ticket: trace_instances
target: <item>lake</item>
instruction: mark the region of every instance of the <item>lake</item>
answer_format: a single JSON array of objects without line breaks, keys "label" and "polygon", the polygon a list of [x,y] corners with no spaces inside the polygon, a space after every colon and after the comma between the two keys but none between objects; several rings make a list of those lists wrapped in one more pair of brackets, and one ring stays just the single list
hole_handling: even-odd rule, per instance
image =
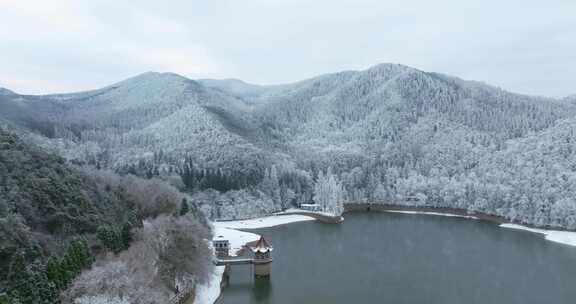
[{"label": "lake", "polygon": [[303,303],[317,304],[360,303],[430,303],[447,304],[476,303],[569,304],[576,303],[576,248],[547,241],[537,234],[501,228],[492,223],[476,220],[436,216],[375,213],[346,213],[344,222],[338,225],[315,222],[303,222],[252,231],[271,237],[274,248],[272,274],[269,280],[252,278],[251,266],[233,266],[230,275],[229,286],[223,290],[223,299],[218,303],[229,304],[260,303],[288,304]]}]

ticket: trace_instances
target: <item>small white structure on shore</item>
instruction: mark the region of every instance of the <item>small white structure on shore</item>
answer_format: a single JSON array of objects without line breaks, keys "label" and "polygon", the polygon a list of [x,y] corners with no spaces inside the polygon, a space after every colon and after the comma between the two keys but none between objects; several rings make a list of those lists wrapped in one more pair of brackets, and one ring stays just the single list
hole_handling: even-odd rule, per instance
[{"label": "small white structure on shore", "polygon": [[213,249],[214,247],[216,257],[221,258],[229,257],[229,241],[222,236],[217,236],[213,241]]},{"label": "small white structure on shore", "polygon": [[316,204],[301,204],[300,207],[303,210],[315,212],[319,212],[323,210],[322,209],[320,205]]}]

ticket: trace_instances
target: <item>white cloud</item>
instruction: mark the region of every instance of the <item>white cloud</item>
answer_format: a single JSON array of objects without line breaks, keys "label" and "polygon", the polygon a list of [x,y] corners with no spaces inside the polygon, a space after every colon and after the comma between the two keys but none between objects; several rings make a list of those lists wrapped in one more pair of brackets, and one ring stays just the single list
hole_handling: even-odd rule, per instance
[{"label": "white cloud", "polygon": [[222,76],[220,66],[203,43],[196,39],[185,23],[179,22],[167,16],[155,15],[153,11],[140,10],[130,3],[115,3],[103,1],[88,2],[67,0],[41,1],[11,0],[0,0],[0,19],[4,25],[0,27],[0,39],[3,45],[0,49],[0,86],[5,86],[19,92],[41,94],[51,92],[92,89],[146,71],[169,71],[193,77],[215,77]]},{"label": "white cloud", "polygon": [[193,77],[234,77],[261,83],[290,82],[328,72],[365,67],[382,62],[397,62],[423,69],[484,81],[525,93],[559,96],[575,93],[572,81],[576,67],[576,22],[573,13],[576,9],[576,0],[554,0],[545,2],[534,0],[469,0],[406,0],[402,2],[377,0],[209,0],[177,0],[160,3],[154,0],[123,1],[103,0],[59,0],[43,1],[21,0],[0,0],[0,85],[8,86],[18,82],[14,90],[33,93],[45,92],[59,86],[42,87],[48,82],[61,83],[61,87],[84,89],[98,87],[147,70],[171,71]]}]

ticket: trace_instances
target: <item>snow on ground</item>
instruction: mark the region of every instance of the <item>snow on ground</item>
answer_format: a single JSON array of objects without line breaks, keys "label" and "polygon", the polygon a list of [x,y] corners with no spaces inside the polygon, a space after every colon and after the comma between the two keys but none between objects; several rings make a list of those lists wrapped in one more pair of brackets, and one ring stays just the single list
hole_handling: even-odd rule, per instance
[{"label": "snow on ground", "polygon": [[[257,241],[260,237],[260,235],[248,232],[237,230],[235,229],[253,229],[271,227],[296,222],[316,220],[314,218],[301,215],[279,215],[247,220],[230,221],[214,222],[214,239],[221,236],[225,239],[229,240],[230,244],[230,255],[234,257],[241,248],[246,244],[250,242]],[[215,266],[210,278],[208,282],[197,287],[194,304],[214,304],[222,292],[220,286],[225,267],[223,266]]]},{"label": "snow on ground", "polygon": [[456,214],[446,213],[435,212],[419,211],[396,210],[384,210],[384,212],[394,213],[411,214],[435,215],[438,216],[455,217],[471,219],[478,219],[477,217],[473,216],[460,215]]},{"label": "snow on ground", "polygon": [[[220,295],[221,289],[221,284],[222,276],[226,266],[215,266],[208,283],[197,286],[196,294],[193,304],[214,304]],[[230,241],[230,255],[234,257],[237,253],[246,243],[259,240],[260,236],[256,234],[223,227],[218,227],[214,222],[214,238],[221,236]]]},{"label": "snow on ground", "polygon": [[563,244],[572,246],[576,246],[576,232],[565,231],[549,230],[533,228],[515,224],[501,224],[500,227],[527,231],[535,233],[543,234],[547,240]]},{"label": "snow on ground", "polygon": [[221,289],[221,280],[226,266],[215,266],[213,271],[207,283],[197,286],[196,293],[193,304],[214,304],[220,295]]},{"label": "snow on ground", "polygon": [[291,208],[284,211],[275,214],[282,215],[289,215],[293,213],[303,213],[316,214],[328,217],[335,217],[335,215],[331,213],[320,211],[312,211],[303,209]]},{"label": "snow on ground", "polygon": [[213,227],[220,228],[247,229],[254,229],[271,227],[291,223],[305,221],[311,221],[316,219],[311,217],[303,215],[290,215],[278,215],[246,220],[229,221],[215,222]]},{"label": "snow on ground", "polygon": [[234,257],[241,248],[247,243],[251,242],[256,241],[260,238],[260,235],[248,232],[241,231],[224,227],[219,227],[215,225],[219,223],[214,223],[215,227],[214,232],[214,239],[221,236],[226,239],[230,242],[229,247],[230,245],[230,255]]}]

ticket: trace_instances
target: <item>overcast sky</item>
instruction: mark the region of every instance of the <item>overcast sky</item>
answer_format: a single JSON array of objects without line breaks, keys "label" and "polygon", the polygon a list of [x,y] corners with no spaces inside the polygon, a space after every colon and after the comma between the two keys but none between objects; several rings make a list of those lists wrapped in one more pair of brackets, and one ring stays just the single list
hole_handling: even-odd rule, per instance
[{"label": "overcast sky", "polygon": [[0,0],[0,86],[22,93],[46,93],[74,91],[97,88],[146,71],[170,71],[193,78],[238,78],[252,83],[269,84],[292,82],[325,73],[364,68],[383,62],[400,63],[421,69],[487,82],[516,92],[557,97],[576,93],[576,0],[401,0],[396,1],[378,0],[145,0],[132,1],[117,0]]}]

